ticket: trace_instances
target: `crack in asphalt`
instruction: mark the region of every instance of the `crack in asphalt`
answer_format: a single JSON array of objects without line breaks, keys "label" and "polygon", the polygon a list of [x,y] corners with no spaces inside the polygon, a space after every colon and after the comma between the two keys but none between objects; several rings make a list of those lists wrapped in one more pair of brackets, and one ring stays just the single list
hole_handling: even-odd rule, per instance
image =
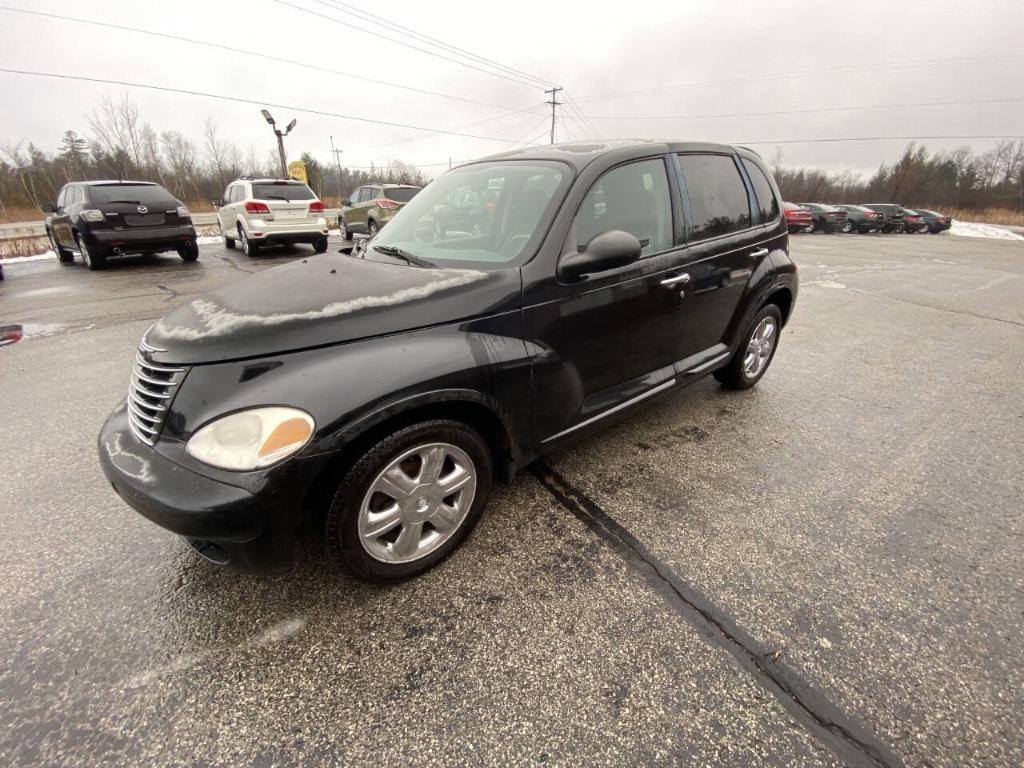
[{"label": "crack in asphalt", "polygon": [[848,291],[880,299],[894,301],[941,312],[988,320],[1020,327],[1024,327],[1024,322],[1023,322],[960,310],[937,306],[931,304],[909,300],[904,298],[873,293],[862,289],[847,287]]},{"label": "crack in asphalt", "polygon": [[736,625],[734,620],[688,584],[597,504],[543,461],[532,467],[533,474],[555,499],[621,555],[681,615],[710,642],[726,650],[812,734],[847,765],[896,768],[904,765],[902,760],[874,734],[845,714],[820,691],[787,666],[778,661],[779,653],[765,647]]}]

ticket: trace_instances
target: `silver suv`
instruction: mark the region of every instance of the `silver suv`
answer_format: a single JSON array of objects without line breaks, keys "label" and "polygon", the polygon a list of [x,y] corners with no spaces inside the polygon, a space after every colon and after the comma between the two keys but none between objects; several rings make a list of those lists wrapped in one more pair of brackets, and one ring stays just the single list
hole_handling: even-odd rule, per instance
[{"label": "silver suv", "polygon": [[234,248],[236,239],[240,241],[244,252],[249,256],[255,256],[264,245],[296,243],[307,243],[312,245],[316,253],[326,252],[328,245],[328,226],[324,205],[306,184],[291,180],[242,178],[231,183],[226,189],[218,211],[219,226],[228,248]]}]

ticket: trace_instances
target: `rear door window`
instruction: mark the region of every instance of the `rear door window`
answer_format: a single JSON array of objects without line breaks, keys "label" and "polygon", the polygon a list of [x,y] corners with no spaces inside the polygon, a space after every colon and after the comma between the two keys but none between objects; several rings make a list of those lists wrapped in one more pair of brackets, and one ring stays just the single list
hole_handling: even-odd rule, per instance
[{"label": "rear door window", "polygon": [[678,157],[683,174],[692,222],[690,238],[694,240],[706,239],[749,228],[751,224],[751,215],[747,191],[733,158],[728,155],[702,154],[683,154]]},{"label": "rear door window", "polygon": [[742,161],[753,186],[760,214],[761,223],[768,223],[775,220],[779,214],[779,203],[775,196],[771,184],[763,171],[754,163],[744,158]]},{"label": "rear door window", "polygon": [[641,242],[641,257],[671,248],[673,241],[673,226],[670,195],[664,161],[658,158],[628,164],[613,169],[600,178],[588,192],[581,205],[575,220],[576,250],[581,252],[594,236],[609,230],[621,230],[631,233]]}]

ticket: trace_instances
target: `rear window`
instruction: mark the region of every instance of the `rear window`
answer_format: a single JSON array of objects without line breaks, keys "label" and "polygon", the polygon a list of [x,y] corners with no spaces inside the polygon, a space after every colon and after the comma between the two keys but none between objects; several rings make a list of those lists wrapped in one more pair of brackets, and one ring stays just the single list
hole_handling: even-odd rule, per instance
[{"label": "rear window", "polygon": [[405,203],[410,201],[420,190],[417,188],[385,188],[383,193],[385,198],[397,202]]},{"label": "rear window", "polygon": [[281,183],[253,183],[252,188],[252,198],[263,200],[303,201],[316,199],[315,195],[306,185]]},{"label": "rear window", "polygon": [[713,237],[748,228],[751,224],[751,216],[746,187],[732,157],[727,155],[678,155],[683,174],[692,220],[691,239],[698,240]]},{"label": "rear window", "polygon": [[91,201],[95,204],[123,203],[136,204],[149,204],[166,203],[176,199],[165,189],[158,185],[111,184],[113,185],[94,185],[90,187],[89,194]]}]

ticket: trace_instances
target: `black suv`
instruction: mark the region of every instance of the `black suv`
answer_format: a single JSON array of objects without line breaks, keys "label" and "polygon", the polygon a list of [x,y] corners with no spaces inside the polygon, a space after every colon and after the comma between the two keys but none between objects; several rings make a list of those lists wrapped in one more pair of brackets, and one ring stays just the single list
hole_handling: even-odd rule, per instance
[{"label": "black suv", "polygon": [[886,215],[863,206],[842,204],[834,206],[847,212],[846,224],[842,231],[849,232],[867,233],[882,229]]},{"label": "black suv", "polygon": [[883,214],[884,218],[880,230],[884,233],[904,232],[904,210],[900,205],[894,204],[862,204],[862,207]]},{"label": "black suv", "polygon": [[103,269],[111,256],[176,251],[184,261],[195,261],[199,254],[195,231],[188,208],[163,187],[155,183],[136,181],[91,181],[70,183],[62,188],[55,204],[45,203],[42,207],[47,214],[46,232],[61,263],[70,264],[76,252],[91,270]]},{"label": "black suv", "polygon": [[844,209],[820,203],[802,203],[798,204],[811,214],[812,221],[807,231],[811,232],[818,231],[829,234],[839,231],[844,231],[847,223],[847,213]]},{"label": "black suv", "polygon": [[[750,150],[720,145],[651,142],[547,146],[497,155],[449,171],[420,192],[372,239],[344,250],[265,271],[188,303],[150,327],[139,346],[127,399],[116,407],[98,435],[102,469],[122,498],[147,518],[187,538],[196,551],[213,562],[251,570],[280,570],[291,562],[292,543],[301,522],[319,520],[331,555],[365,580],[392,581],[412,576],[440,562],[468,535],[486,504],[494,482],[666,393],[711,374],[730,389],[752,388],[769,367],[798,292],[779,192],[764,162]],[[465,192],[493,193],[494,205],[476,232],[440,233],[430,225],[440,204]]]}]

